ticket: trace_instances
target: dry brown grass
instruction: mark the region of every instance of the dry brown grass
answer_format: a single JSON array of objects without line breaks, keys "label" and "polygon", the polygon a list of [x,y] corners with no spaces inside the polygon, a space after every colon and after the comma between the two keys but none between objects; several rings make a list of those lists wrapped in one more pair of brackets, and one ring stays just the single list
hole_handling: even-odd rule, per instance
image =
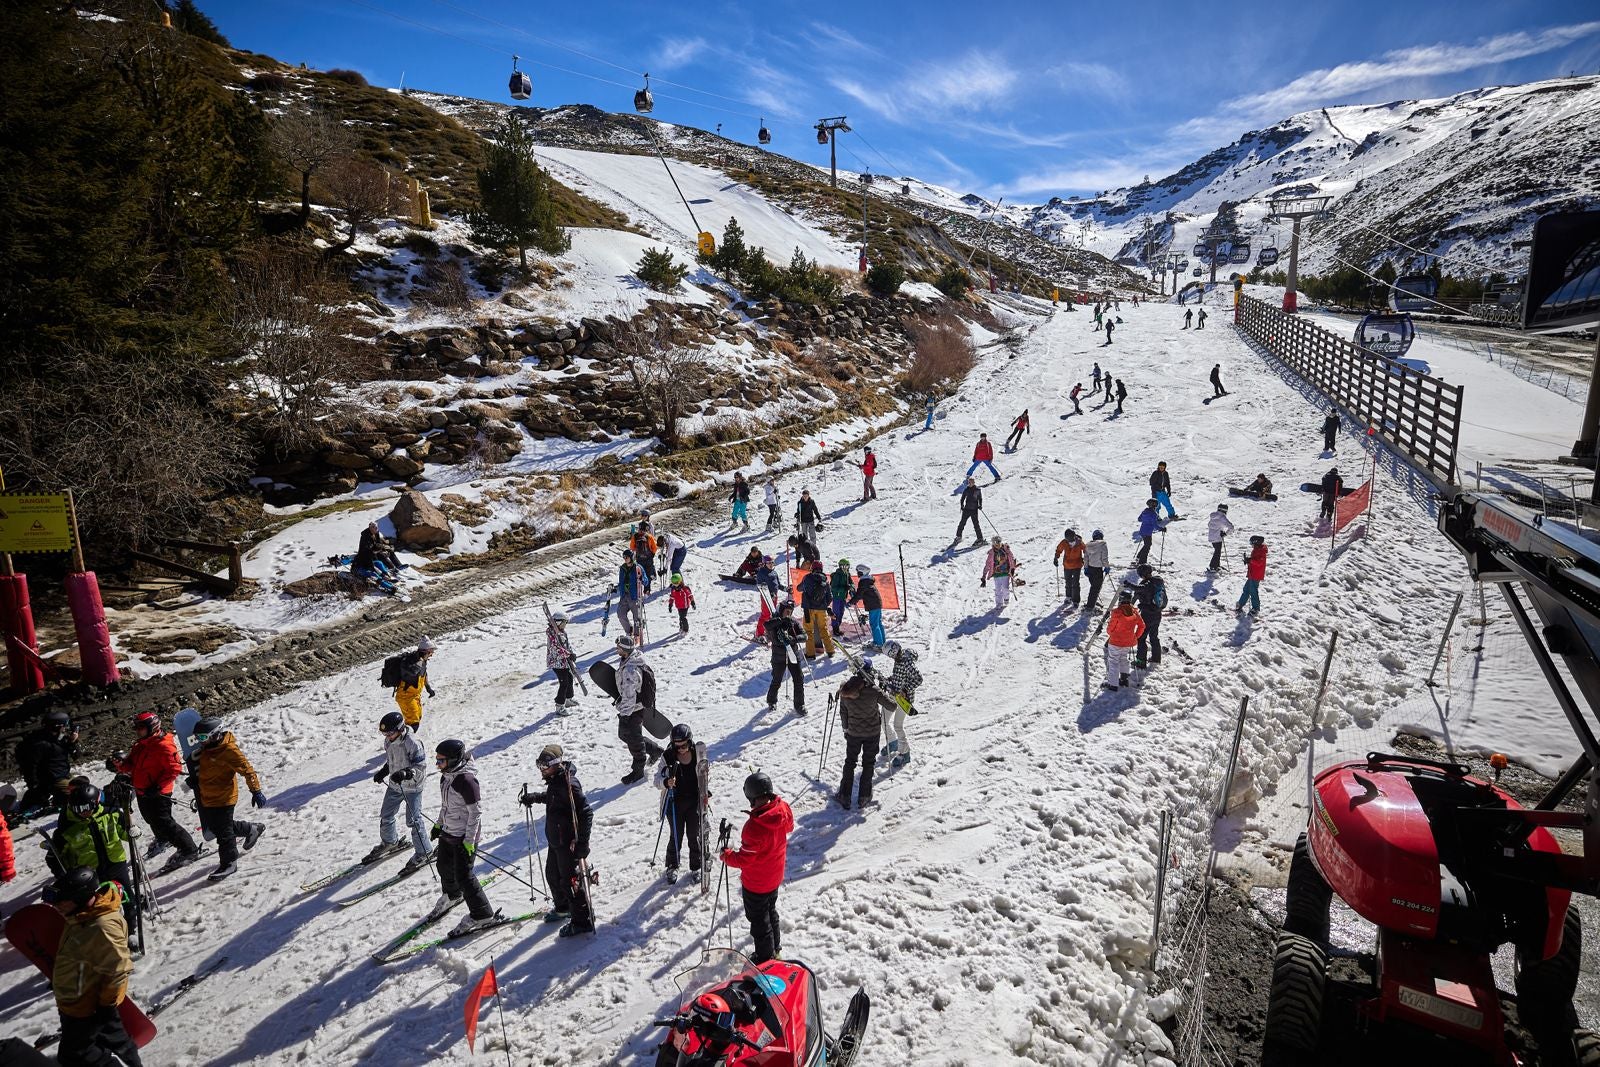
[{"label": "dry brown grass", "polygon": [[960,319],[952,312],[945,310],[930,318],[906,321],[906,329],[913,343],[914,354],[905,378],[906,385],[915,392],[924,393],[961,379],[975,367],[976,354],[969,336]]}]

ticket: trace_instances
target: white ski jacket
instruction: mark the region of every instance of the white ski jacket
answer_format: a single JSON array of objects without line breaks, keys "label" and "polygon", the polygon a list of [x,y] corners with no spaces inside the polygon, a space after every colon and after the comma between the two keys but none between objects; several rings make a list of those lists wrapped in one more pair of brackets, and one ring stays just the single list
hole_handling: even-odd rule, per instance
[{"label": "white ski jacket", "polygon": [[479,834],[479,785],[476,778],[473,757],[469,754],[456,769],[441,774],[441,803],[438,823],[440,832],[476,844]]},{"label": "white ski jacket", "polygon": [[1221,542],[1226,535],[1234,531],[1234,526],[1225,514],[1220,511],[1214,511],[1208,519],[1208,538],[1210,543],[1215,544]]},{"label": "white ski jacket", "polygon": [[779,495],[774,484],[770,482],[764,486],[764,499],[767,506],[775,508],[779,507]]},{"label": "white ski jacket", "polygon": [[1107,543],[1102,539],[1095,539],[1084,543],[1084,563],[1086,567],[1092,567],[1104,569],[1109,567],[1109,551]]},{"label": "white ski jacket", "polygon": [[389,788],[398,787],[402,793],[417,793],[422,789],[426,775],[427,756],[422,745],[409,726],[404,725],[394,740],[385,742],[385,757],[389,774],[410,770],[410,776],[397,783],[389,782]]}]

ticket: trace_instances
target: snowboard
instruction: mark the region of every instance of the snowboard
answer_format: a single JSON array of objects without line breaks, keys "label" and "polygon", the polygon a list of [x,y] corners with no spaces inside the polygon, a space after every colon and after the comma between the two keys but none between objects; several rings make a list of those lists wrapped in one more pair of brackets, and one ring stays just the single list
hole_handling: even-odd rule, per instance
[{"label": "snowboard", "polygon": [[[672,724],[655,706],[655,685],[652,673],[646,676],[640,695],[640,703],[644,710],[643,726],[655,739],[665,739],[670,736]],[[615,667],[610,662],[598,661],[590,665],[588,673],[599,689],[614,701],[620,700],[620,691]]]},{"label": "snowboard", "polygon": [[757,584],[754,575],[742,575],[722,574],[718,576],[720,580],[737,584],[753,586]]},{"label": "snowboard", "polygon": [[1228,492],[1231,497],[1238,497],[1252,499],[1264,500],[1270,502],[1275,502],[1279,499],[1276,494],[1264,494],[1264,495],[1246,491],[1242,489],[1229,487]]},{"label": "snowboard", "polygon": [[[197,759],[192,736],[195,726],[202,717],[197,709],[190,707],[180,710],[174,717],[172,731],[180,747],[182,757],[188,773],[193,774],[197,772]],[[202,827],[204,841],[214,840],[214,836],[209,828]]]},{"label": "snowboard", "polygon": [[[66,918],[51,905],[36,903],[24,907],[10,916],[4,924],[4,936],[48,978],[52,975],[56,955],[66,924]],[[156,1026],[129,996],[124,998],[118,1009],[124,1027],[135,1045],[142,1048],[156,1036]]]},{"label": "snowboard", "polygon": [[[1320,483],[1306,482],[1299,487],[1302,492],[1314,493],[1321,495],[1323,491]],[[1357,487],[1342,487],[1339,494],[1341,497],[1350,495],[1357,491]]]}]

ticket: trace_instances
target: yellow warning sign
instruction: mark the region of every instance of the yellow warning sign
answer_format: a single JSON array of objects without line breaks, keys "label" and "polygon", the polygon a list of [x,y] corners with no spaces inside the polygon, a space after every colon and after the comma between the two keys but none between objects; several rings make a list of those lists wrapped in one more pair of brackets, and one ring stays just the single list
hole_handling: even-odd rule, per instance
[{"label": "yellow warning sign", "polygon": [[0,552],[18,553],[70,551],[72,543],[66,496],[59,494],[26,495],[21,494],[0,494]]}]

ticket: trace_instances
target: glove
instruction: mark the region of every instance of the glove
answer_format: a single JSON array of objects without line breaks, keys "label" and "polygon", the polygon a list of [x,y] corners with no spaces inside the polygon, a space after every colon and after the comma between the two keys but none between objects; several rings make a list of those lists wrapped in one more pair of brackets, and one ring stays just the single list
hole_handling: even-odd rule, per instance
[{"label": "glove", "polygon": [[388,776],[391,783],[399,783],[411,780],[413,776],[413,771],[409,768],[405,768],[394,772],[394,773]]},{"label": "glove", "polygon": [[119,765],[128,761],[128,752],[119,750],[113,753],[105,762],[105,768],[112,773],[119,773]]},{"label": "glove", "polygon": [[987,587],[987,578],[980,581],[980,587]]},{"label": "glove", "polygon": [[252,805],[257,808],[264,807],[268,801],[266,795],[262,790],[257,790],[252,793]]},{"label": "glove", "polygon": [[575,842],[571,847],[572,854],[575,858],[580,860],[585,859],[590,855],[590,849],[588,843],[583,843]]},{"label": "glove", "polygon": [[431,840],[438,840],[441,836],[441,828],[436,824],[431,827],[429,835]]},{"label": "glove", "polygon": [[474,855],[477,847],[475,843],[471,843],[463,842],[463,848],[468,858],[471,859]]},{"label": "glove", "polygon": [[538,793],[524,793],[519,798],[520,802],[526,807],[530,807],[536,804],[546,803],[547,795],[544,791]]},{"label": "glove", "polygon": [[374,775],[372,780],[376,783],[382,783],[388,774],[387,765],[383,765]]},{"label": "glove", "polygon": [[198,780],[197,775],[192,774],[185,777],[185,783],[191,793],[198,794]]}]

